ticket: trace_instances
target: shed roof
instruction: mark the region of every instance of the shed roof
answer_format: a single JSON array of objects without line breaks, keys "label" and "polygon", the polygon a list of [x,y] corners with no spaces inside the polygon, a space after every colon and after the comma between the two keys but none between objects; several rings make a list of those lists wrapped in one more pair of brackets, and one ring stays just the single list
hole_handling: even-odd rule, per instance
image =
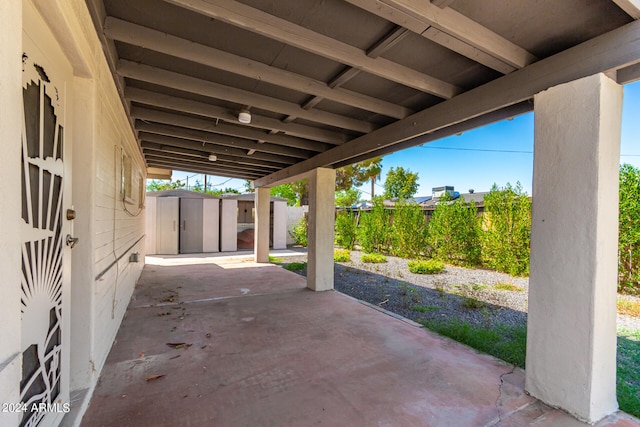
[{"label": "shed roof", "polygon": [[206,193],[198,192],[191,191],[182,189],[175,189],[173,190],[167,190],[151,192],[146,193],[147,197],[177,197],[181,198],[210,199],[220,199],[220,197],[211,195]]}]

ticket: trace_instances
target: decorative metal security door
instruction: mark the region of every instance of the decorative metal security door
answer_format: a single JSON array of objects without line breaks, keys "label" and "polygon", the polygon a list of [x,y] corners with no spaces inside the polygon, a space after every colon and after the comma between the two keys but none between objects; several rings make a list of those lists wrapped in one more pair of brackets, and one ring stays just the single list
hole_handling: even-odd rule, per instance
[{"label": "decorative metal security door", "polygon": [[23,60],[23,101],[22,168],[21,184],[22,190],[22,279],[21,283],[22,339],[23,365],[20,389],[23,408],[21,426],[57,424],[63,413],[62,403],[67,401],[66,390],[68,373],[64,362],[69,350],[63,343],[63,335],[67,333],[63,328],[63,315],[67,308],[64,301],[65,279],[63,272],[64,232],[63,228],[64,162],[64,81],[54,81],[55,73],[48,69],[45,57],[29,38],[25,36]]}]

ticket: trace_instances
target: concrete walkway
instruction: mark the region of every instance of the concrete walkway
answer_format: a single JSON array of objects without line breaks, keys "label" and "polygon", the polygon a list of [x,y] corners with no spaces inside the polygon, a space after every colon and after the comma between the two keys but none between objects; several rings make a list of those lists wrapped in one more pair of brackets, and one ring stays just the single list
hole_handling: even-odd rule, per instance
[{"label": "concrete walkway", "polygon": [[[367,306],[334,291],[315,293],[305,288],[305,279],[274,265],[252,263],[248,257],[197,257],[149,258],[105,366],[82,426],[431,426],[584,426],[563,412],[549,407],[523,393],[524,372],[507,364]],[[640,426],[636,419],[619,412],[597,426]]]}]

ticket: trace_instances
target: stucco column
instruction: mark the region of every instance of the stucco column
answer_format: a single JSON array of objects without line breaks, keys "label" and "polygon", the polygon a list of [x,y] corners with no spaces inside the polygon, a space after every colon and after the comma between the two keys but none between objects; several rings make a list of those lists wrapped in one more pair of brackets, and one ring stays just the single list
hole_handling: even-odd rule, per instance
[{"label": "stucco column", "polygon": [[535,134],[531,260],[526,368],[526,389],[534,396],[551,405],[559,407],[588,422],[595,422],[617,409],[616,392],[616,304],[618,213],[618,185],[622,88],[604,75],[599,74],[552,88],[535,96]]},{"label": "stucco column", "polygon": [[335,194],[335,169],[318,168],[311,172],[308,183],[309,194],[308,241],[307,287],[315,291],[330,290],[334,288],[334,267],[333,254],[334,248]]},{"label": "stucco column", "polygon": [[254,242],[254,252],[255,262],[261,263],[265,263],[269,262],[269,238],[270,216],[270,188],[255,188],[255,219]]}]

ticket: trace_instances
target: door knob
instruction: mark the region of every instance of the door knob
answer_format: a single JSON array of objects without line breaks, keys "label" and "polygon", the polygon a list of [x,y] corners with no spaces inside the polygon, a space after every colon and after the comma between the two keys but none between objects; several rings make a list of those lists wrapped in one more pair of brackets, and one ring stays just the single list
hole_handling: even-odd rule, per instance
[{"label": "door knob", "polygon": [[69,246],[72,250],[78,242],[79,240],[79,238],[75,237],[73,237],[69,234],[66,235],[66,239],[65,241],[67,246]]}]

